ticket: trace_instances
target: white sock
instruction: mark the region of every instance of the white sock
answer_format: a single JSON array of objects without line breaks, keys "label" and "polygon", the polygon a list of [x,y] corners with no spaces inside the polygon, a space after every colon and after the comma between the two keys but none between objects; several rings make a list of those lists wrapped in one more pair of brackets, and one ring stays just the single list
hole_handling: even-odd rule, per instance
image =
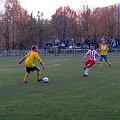
[{"label": "white sock", "polygon": [[86,75],[88,75],[88,71],[89,69],[87,67],[84,73]]},{"label": "white sock", "polygon": [[84,75],[86,72],[86,70],[84,70]]},{"label": "white sock", "polygon": [[84,73],[85,75],[86,68],[84,68]]}]

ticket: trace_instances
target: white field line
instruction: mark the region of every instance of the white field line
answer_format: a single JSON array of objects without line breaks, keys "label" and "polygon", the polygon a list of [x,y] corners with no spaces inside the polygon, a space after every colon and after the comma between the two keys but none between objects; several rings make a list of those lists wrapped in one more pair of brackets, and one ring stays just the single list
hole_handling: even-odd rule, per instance
[{"label": "white field line", "polygon": [[[8,65],[0,66],[0,68],[11,67],[19,67],[21,65],[17,64],[19,65]],[[47,62],[47,63],[51,63],[59,61],[64,61],[69,59],[59,59],[57,60],[52,60]],[[50,65],[53,66],[60,66],[57,64],[52,64],[54,65]],[[50,67],[49,65],[48,67]]]},{"label": "white field line", "polygon": [[[20,69],[18,70],[22,69],[25,69],[25,67],[20,68],[16,67],[18,68],[6,68],[2,66],[3,69],[0,69],[0,70],[4,71],[2,70],[13,70]],[[46,70],[48,68],[57,67],[61,65],[59,64],[54,64],[52,65],[46,66]]]},{"label": "white field line", "polygon": [[17,67],[21,65],[3,65],[5,66],[0,66],[0,68],[11,67]]},{"label": "white field line", "polygon": [[47,68],[60,66],[60,64],[55,64],[51,65],[46,67]]},{"label": "white field line", "polygon": [[67,59],[59,59],[57,60],[52,60],[47,62],[50,63],[48,62],[52,63],[51,62],[63,61],[69,60]]}]

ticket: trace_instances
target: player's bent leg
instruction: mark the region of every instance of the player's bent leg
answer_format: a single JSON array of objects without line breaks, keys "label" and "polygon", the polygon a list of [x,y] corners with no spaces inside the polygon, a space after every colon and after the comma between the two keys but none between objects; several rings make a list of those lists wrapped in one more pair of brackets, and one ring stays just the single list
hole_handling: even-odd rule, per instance
[{"label": "player's bent leg", "polygon": [[88,70],[89,70],[88,66],[85,66],[84,69],[84,73],[83,77],[87,77],[88,75]]},{"label": "player's bent leg", "polygon": [[82,76],[87,77],[88,76],[88,72],[90,67],[94,64],[94,61],[90,59],[86,62],[85,62],[84,75]]},{"label": "player's bent leg", "polygon": [[107,62],[110,67],[111,65],[110,61],[108,61],[107,56],[108,55],[104,56],[105,61]]},{"label": "player's bent leg", "polygon": [[100,61],[97,63],[100,65],[99,68],[103,68],[102,59],[103,61],[103,55],[100,55]]},{"label": "player's bent leg", "polygon": [[87,77],[88,75],[88,69],[86,65],[84,68],[84,72],[83,77]]},{"label": "player's bent leg", "polygon": [[88,64],[85,65],[87,65],[86,68],[85,72],[84,73],[84,77],[88,76],[88,72],[90,67],[92,67],[95,63],[95,61],[93,60],[89,60]]},{"label": "player's bent leg", "polygon": [[37,73],[37,80],[38,82],[42,81],[42,78],[40,78],[40,74],[41,74],[40,68],[36,66],[37,68],[36,67]]},{"label": "player's bent leg", "polygon": [[32,71],[37,71],[37,80],[39,83],[40,79],[40,68],[36,66],[34,66]]},{"label": "player's bent leg", "polygon": [[26,72],[25,76],[24,77],[23,83],[28,83],[26,79],[28,78],[30,73]]},{"label": "player's bent leg", "polygon": [[105,60],[108,64],[110,67],[111,65],[110,61],[106,60]]},{"label": "player's bent leg", "polygon": [[40,79],[40,69],[37,70],[37,76],[39,82]]}]

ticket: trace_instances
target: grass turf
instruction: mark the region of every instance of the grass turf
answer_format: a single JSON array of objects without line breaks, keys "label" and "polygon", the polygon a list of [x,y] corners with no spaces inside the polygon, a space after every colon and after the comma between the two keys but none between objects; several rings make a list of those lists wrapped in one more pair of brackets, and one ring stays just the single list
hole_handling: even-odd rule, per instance
[{"label": "grass turf", "polygon": [[[20,58],[16,57],[1,57],[0,60],[0,120],[119,120],[120,118],[120,77],[119,79],[120,73],[120,56],[108,56],[112,64],[111,69],[104,61],[104,68],[100,69],[98,64],[95,64],[92,69],[90,69],[89,73],[89,77],[83,78],[83,65],[80,61],[82,57],[78,56],[47,56],[42,58],[46,65],[46,70],[41,72],[43,77],[47,76],[50,80],[48,84],[41,83],[37,83],[37,79],[35,71],[31,74],[28,80],[29,84],[22,84],[22,80],[25,73],[24,64],[18,65]],[[38,63],[35,64],[39,65]]]}]

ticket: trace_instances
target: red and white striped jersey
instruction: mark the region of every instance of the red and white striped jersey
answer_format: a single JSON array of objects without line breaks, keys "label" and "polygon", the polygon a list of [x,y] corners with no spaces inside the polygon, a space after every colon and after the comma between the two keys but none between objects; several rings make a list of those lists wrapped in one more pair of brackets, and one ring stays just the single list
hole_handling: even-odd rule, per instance
[{"label": "red and white striped jersey", "polygon": [[96,56],[99,56],[99,53],[95,50],[88,50],[88,53],[87,51],[86,56],[89,56],[89,58],[94,60],[95,62],[96,60]]}]

